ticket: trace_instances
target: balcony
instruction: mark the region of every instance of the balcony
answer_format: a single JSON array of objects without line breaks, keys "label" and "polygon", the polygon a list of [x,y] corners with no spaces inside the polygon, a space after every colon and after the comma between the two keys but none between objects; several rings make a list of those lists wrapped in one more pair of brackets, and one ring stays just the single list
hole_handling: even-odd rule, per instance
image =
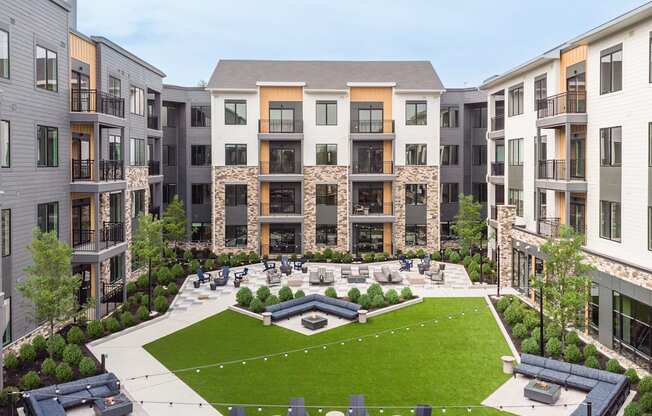
[{"label": "balcony", "polygon": [[558,218],[546,217],[548,218],[540,218],[537,223],[537,232],[538,234],[548,238],[559,238],[560,219]]},{"label": "balcony", "polygon": [[496,116],[491,118],[491,131],[493,132],[497,131],[504,130],[504,116]]},{"label": "balcony", "polygon": [[300,203],[285,202],[287,203],[260,203],[260,216],[286,216],[301,215],[301,208]]},{"label": "balcony", "polygon": [[93,176],[92,174],[94,161],[91,159],[80,160],[78,159],[74,159],[71,161],[72,167],[72,181],[91,181]]},{"label": "balcony", "polygon": [[[566,160],[544,160],[539,162],[538,179],[557,180],[566,180]],[[584,179],[585,177],[584,159],[572,159],[570,162],[570,168],[569,177],[571,180]]]},{"label": "balcony", "polygon": [[122,223],[105,222],[100,232],[100,237],[99,248],[96,237],[96,230],[90,229],[73,229],[72,234],[72,246],[75,251],[94,252],[100,251],[112,247],[125,241],[124,238],[124,227]]},{"label": "balcony", "polygon": [[71,89],[71,112],[80,113],[99,113],[117,117],[124,118],[124,99],[97,90],[81,89]]},{"label": "balcony", "polygon": [[552,117],[564,114],[582,114],[586,113],[586,93],[583,91],[573,91],[559,94],[543,99],[538,100],[537,105],[537,118],[542,119],[540,118]]},{"label": "balcony", "polygon": [[[72,181],[93,181],[97,179],[94,174],[95,168],[94,160],[90,159],[74,159],[71,161],[72,169]],[[101,160],[99,164],[100,173],[99,178],[100,181],[115,181],[124,179],[123,162],[115,160]]]},{"label": "balcony", "polygon": [[124,175],[123,160],[102,160],[99,165],[100,173],[100,181],[117,181],[124,180]]},{"label": "balcony", "polygon": [[259,165],[260,165],[260,174],[263,175],[275,174],[280,175],[294,175],[301,174],[301,166],[293,161],[290,163],[282,163],[265,161],[261,161]]},{"label": "balcony", "polygon": [[492,162],[491,165],[491,176],[504,176],[504,162]]},{"label": "balcony", "polygon": [[350,131],[351,133],[360,134],[372,134],[395,133],[395,124],[394,120],[351,120]]},{"label": "balcony", "polygon": [[159,116],[149,115],[147,121],[147,125],[148,129],[156,130],[160,130],[159,121]]},{"label": "balcony", "polygon": [[357,216],[393,216],[393,208],[392,204],[379,204],[375,203],[367,204],[359,203],[352,206],[351,214]]},{"label": "balcony", "polygon": [[152,160],[148,161],[148,172],[149,176],[153,176],[160,175],[160,161],[155,160]]},{"label": "balcony", "polygon": [[352,174],[387,174],[389,175],[394,174],[394,161],[378,161],[370,163],[363,163],[361,164],[357,161],[353,161],[352,165],[350,169]]},{"label": "balcony", "polygon": [[258,133],[269,133],[273,134],[284,133],[303,133],[303,120],[297,119],[287,120],[279,119],[265,120],[263,119],[258,121]]}]

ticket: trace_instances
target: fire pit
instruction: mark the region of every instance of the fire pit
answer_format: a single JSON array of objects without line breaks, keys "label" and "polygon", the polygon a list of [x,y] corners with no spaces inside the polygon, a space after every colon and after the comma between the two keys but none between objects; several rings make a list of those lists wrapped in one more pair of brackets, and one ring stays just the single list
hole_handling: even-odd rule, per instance
[{"label": "fire pit", "polygon": [[302,317],[301,322],[303,327],[311,330],[315,330],[320,329],[326,326],[328,321],[325,317],[313,313],[305,317]]},{"label": "fire pit", "polygon": [[119,394],[117,395],[95,400],[94,403],[94,410],[96,415],[101,416],[122,416],[131,414],[133,410],[133,405],[129,399],[123,394]]},{"label": "fire pit", "polygon": [[559,398],[561,391],[561,389],[559,385],[553,383],[549,383],[537,380],[531,380],[524,389],[524,396],[529,399],[535,401],[547,404],[554,404]]}]

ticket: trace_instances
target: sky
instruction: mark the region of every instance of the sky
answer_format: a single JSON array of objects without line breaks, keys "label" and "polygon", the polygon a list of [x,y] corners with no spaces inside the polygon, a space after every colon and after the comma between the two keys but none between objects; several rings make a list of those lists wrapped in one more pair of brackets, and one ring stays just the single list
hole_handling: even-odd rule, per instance
[{"label": "sky", "polygon": [[78,28],[82,33],[107,37],[167,73],[164,83],[192,86],[208,80],[218,60],[227,59],[430,60],[446,87],[477,86],[488,77],[505,71],[563,42],[643,4],[643,0],[446,0],[393,0],[229,0],[78,0]]}]

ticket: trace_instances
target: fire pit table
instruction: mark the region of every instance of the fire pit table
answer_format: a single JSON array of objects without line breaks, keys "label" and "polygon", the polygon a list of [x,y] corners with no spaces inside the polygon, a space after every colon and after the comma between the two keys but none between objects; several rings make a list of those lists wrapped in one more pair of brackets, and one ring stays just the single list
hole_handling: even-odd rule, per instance
[{"label": "fire pit table", "polygon": [[97,416],[122,416],[131,414],[133,410],[133,403],[123,394],[121,393],[117,395],[105,398],[95,399],[93,408]]},{"label": "fire pit table", "polygon": [[561,387],[557,384],[545,382],[537,380],[531,380],[524,389],[524,396],[531,400],[547,404],[554,404],[559,398],[561,391]]},{"label": "fire pit table", "polygon": [[320,329],[326,326],[328,321],[325,317],[315,314],[311,314],[305,317],[302,317],[301,322],[303,327],[311,330],[315,330]]}]

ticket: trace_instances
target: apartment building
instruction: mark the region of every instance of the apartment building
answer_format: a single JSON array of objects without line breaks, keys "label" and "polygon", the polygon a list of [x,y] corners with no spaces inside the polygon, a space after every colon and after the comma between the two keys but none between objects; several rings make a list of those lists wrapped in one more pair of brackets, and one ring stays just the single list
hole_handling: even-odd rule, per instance
[{"label": "apartment building", "polygon": [[253,250],[265,255],[308,252],[328,248],[355,253],[378,252],[394,253],[422,247],[431,251],[439,249],[439,124],[442,84],[429,62],[261,61],[220,60],[208,84],[211,96],[213,187],[213,250],[217,252]]},{"label": "apartment building", "polygon": [[652,5],[646,4],[552,49],[503,74],[489,79],[480,87],[488,93],[489,123],[487,138],[490,169],[488,174],[490,215],[488,221],[496,237],[492,244],[492,251],[500,260],[501,284],[512,286],[530,295],[529,277],[543,272],[545,260],[540,247],[550,237],[557,237],[560,224],[568,225],[585,235],[584,253],[588,262],[595,266],[590,304],[587,310],[587,331],[605,345],[647,360],[651,358],[650,328],[652,312],[652,212],[652,118],[646,105],[652,98]]},{"label": "apartment building", "polygon": [[106,314],[125,294],[125,279],[129,277],[132,269],[129,247],[137,213],[160,207],[162,176],[155,165],[160,159],[162,131],[159,120],[163,73],[104,37],[89,37],[76,31],[76,2],[59,0],[27,0],[18,2],[2,0],[0,6],[0,170],[2,250],[1,273],[7,308],[5,342],[20,337],[37,326],[31,318],[32,305],[16,290],[16,284],[25,278],[24,268],[32,262],[28,249],[34,228],[56,232],[61,240],[73,246],[73,269],[83,277],[79,295],[82,301],[93,295],[97,300],[95,310],[89,311],[89,317],[96,318]]}]

